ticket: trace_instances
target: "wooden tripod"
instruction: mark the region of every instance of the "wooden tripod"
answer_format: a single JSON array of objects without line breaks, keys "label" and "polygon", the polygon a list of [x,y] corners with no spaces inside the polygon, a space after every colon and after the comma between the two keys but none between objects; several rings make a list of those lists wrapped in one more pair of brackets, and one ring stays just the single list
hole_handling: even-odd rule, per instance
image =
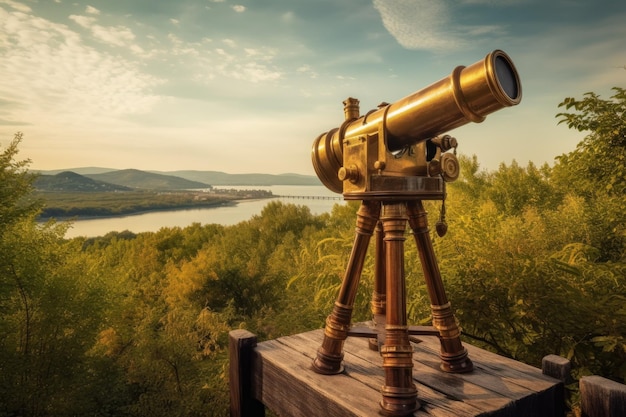
[{"label": "wooden tripod", "polygon": [[[343,344],[348,336],[373,337],[384,341],[380,348],[386,382],[382,388],[381,415],[398,417],[410,415],[421,406],[417,398],[417,390],[412,378],[413,362],[413,350],[409,339],[409,335],[434,335],[439,337],[441,344],[441,370],[448,372],[459,373],[472,371],[473,366],[466,349],[462,346],[459,330],[446,295],[430,238],[426,214],[421,199],[386,198],[362,200],[357,216],[355,239],[340,290],[331,314],[327,317],[323,342],[313,363],[313,370],[319,373],[330,375],[343,372]],[[418,250],[431,303],[432,315],[432,326],[407,326],[406,293],[404,266],[404,246],[407,221],[412,230]],[[375,328],[356,329],[351,328],[352,311],[369,242],[376,229],[376,262],[375,289],[372,300]]]}]

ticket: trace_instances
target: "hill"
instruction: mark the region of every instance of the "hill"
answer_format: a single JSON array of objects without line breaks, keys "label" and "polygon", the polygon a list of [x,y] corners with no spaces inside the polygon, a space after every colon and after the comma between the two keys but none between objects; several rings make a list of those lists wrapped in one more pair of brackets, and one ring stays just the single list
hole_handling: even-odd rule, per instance
[{"label": "hill", "polygon": [[52,192],[104,192],[127,191],[132,190],[125,186],[98,181],[76,173],[68,171],[63,171],[54,175],[40,175],[36,180],[34,184],[35,189],[39,191]]},{"label": "hill", "polygon": [[133,169],[125,169],[96,174],[90,174],[85,176],[94,180],[120,185],[137,189],[164,190],[204,189],[211,188],[211,185],[202,182],[190,180],[176,176],[160,174]]},{"label": "hill", "polygon": [[236,174],[229,174],[224,172],[216,171],[179,170],[177,171],[151,171],[167,175],[173,175],[190,180],[208,183],[214,185],[261,186],[284,185],[322,185],[319,179],[315,176],[288,173],[284,174],[264,174],[258,173]]},{"label": "hill", "polygon": [[36,170],[35,172],[46,175],[55,175],[64,172],[72,172],[77,174],[84,175],[99,174],[114,171],[116,171],[116,169],[100,167],[81,167],[77,168],[71,168],[52,170]]},{"label": "hill", "polygon": [[[322,184],[316,176],[290,173],[280,174],[247,173],[239,174],[231,174],[219,171],[180,170],[170,171],[160,171],[156,170],[144,171],[133,169],[118,170],[109,168],[97,167],[83,167],[70,169],[38,171],[42,174],[53,175],[66,171],[71,171],[93,179],[138,188],[155,188],[151,186],[143,186],[143,180],[139,179],[139,173],[162,175],[182,179],[203,184],[201,186],[192,188],[207,188],[207,185],[258,186],[289,185],[309,185],[318,186]],[[153,178],[148,183],[159,183]],[[130,180],[137,181],[134,185],[129,184]],[[134,172],[134,176],[129,174]],[[181,188],[190,188],[185,186]],[[146,176],[142,177],[147,180]]]}]

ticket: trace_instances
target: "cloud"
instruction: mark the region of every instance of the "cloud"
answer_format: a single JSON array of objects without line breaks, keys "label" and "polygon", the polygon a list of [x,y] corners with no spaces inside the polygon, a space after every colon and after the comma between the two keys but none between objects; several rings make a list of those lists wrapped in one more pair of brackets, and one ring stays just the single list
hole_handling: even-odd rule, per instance
[{"label": "cloud", "polygon": [[231,39],[225,38],[227,39],[222,39],[222,42],[226,45],[232,48],[235,48],[237,45],[235,41]]},{"label": "cloud", "polygon": [[[91,16],[75,15],[70,15],[68,18],[84,28],[90,30],[92,36],[99,41],[111,46],[122,47],[127,47],[133,52],[137,54],[144,54],[143,49],[138,45],[132,42],[137,38],[130,28],[123,26],[104,26],[96,24],[97,18]],[[87,13],[94,15],[99,15],[100,11],[90,6],[87,6]],[[174,19],[170,19],[175,25],[179,22]]]},{"label": "cloud", "polygon": [[0,0],[0,4],[5,4],[14,9],[23,13],[29,13],[33,10],[28,6],[11,0]]},{"label": "cloud", "polygon": [[117,46],[125,46],[130,44],[135,39],[135,35],[129,28],[122,26],[111,27],[111,26],[106,27],[98,25],[94,25],[91,29],[93,36],[105,43]]},{"label": "cloud", "polygon": [[246,7],[242,5],[233,5],[232,8],[235,12],[240,13],[242,13],[246,11]]},{"label": "cloud", "polygon": [[314,71],[310,65],[306,64],[302,65],[296,69],[296,72],[302,74],[306,75],[311,78],[314,79],[318,77],[318,74]]},{"label": "cloud", "polygon": [[510,0],[496,3],[495,0],[440,0],[436,1],[426,0],[373,0],[374,8],[380,13],[383,24],[387,30],[403,48],[414,50],[454,50],[464,47],[472,39],[506,35],[505,29],[498,25],[471,25],[459,23],[452,20],[453,12],[458,15],[458,8],[467,5],[476,5],[509,6],[525,2],[529,0]]},{"label": "cloud", "polygon": [[202,53],[197,53],[198,50],[194,48],[189,49],[197,52],[193,60],[190,64],[194,75],[192,76],[193,80],[202,84],[207,84],[213,82],[218,76],[222,79],[231,79],[256,83],[266,82],[278,80],[283,76],[283,72],[276,68],[272,63],[274,56],[272,52],[266,50],[245,48],[241,51],[237,50],[218,48]]},{"label": "cloud", "polygon": [[73,21],[79,25],[85,28],[90,28],[92,24],[96,21],[96,18],[87,16],[77,15],[71,15],[70,14],[69,19]]},{"label": "cloud", "polygon": [[[176,56],[177,65],[181,70],[178,75],[187,82],[190,80],[194,83],[220,90],[224,88],[225,84],[228,80],[245,81],[253,83],[271,82],[282,78],[285,72],[277,67],[276,60],[280,53],[276,49],[265,46],[257,46],[249,41],[226,38],[221,39],[212,48],[213,41],[208,38],[203,38],[199,41],[189,42],[171,33],[168,36],[170,43],[169,47],[161,52],[164,58]],[[172,92],[172,94],[184,96],[184,90]],[[173,78],[172,83],[180,82]],[[242,84],[237,83],[235,90]],[[222,84],[217,85],[216,79]]]},{"label": "cloud", "polygon": [[[150,93],[151,89],[161,83],[160,79],[142,72],[137,64],[92,48],[84,44],[79,34],[65,26],[28,14],[17,12],[8,12],[0,6],[0,20],[4,23],[0,28],[0,54],[3,58],[0,62],[0,100],[11,103],[10,112],[2,116],[5,120],[39,124],[52,123],[56,125],[83,123],[86,116],[102,119],[149,112],[160,98]],[[119,42],[120,31],[110,33],[96,28],[97,35],[112,42]],[[131,35],[127,32],[121,39],[131,39]],[[90,20],[74,19],[88,25]]]},{"label": "cloud", "polygon": [[96,15],[100,15],[101,11],[96,8],[88,5],[85,10],[86,13]]},{"label": "cloud", "polygon": [[215,51],[218,55],[220,55],[224,57],[231,57],[224,49],[220,48],[216,48]]},{"label": "cloud", "polygon": [[450,26],[448,4],[443,1],[419,0],[374,0],[374,7],[379,11],[384,25],[388,32],[396,39],[399,44],[408,49],[430,49],[453,48],[458,46],[458,41],[445,30]]},{"label": "cloud", "polygon": [[248,82],[256,83],[266,81],[271,81],[278,80],[282,75],[281,71],[274,70],[263,64],[256,62],[249,62],[242,64],[236,64],[233,68],[232,77],[236,79],[250,81]]}]

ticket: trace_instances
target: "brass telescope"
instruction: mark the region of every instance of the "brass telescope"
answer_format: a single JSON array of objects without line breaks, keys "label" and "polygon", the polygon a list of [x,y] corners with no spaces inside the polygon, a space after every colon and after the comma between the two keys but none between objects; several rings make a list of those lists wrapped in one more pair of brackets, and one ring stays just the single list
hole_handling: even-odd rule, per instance
[{"label": "brass telescope", "polygon": [[[456,67],[449,76],[392,104],[386,104],[363,116],[359,116],[358,100],[350,98],[344,102],[345,121],[341,127],[333,129],[319,136],[314,142],[312,152],[312,162],[317,175],[327,188],[338,193],[345,192],[342,179],[338,178],[341,168],[346,166],[344,159],[344,141],[349,138],[365,138],[382,133],[385,139],[375,158],[365,164],[371,165],[386,158],[384,152],[394,153],[471,122],[481,123],[487,115],[503,108],[519,104],[522,94],[521,85],[515,66],[507,54],[500,50],[494,50],[483,59],[467,67],[461,66]],[[375,172],[385,175],[425,175],[426,161],[412,162],[413,170],[400,169],[400,171],[389,170],[389,166],[381,168],[380,162],[377,166],[356,166],[357,170],[363,171],[360,176],[363,180]]]},{"label": "brass telescope", "polygon": [[[440,367],[443,372],[462,373],[473,371],[473,364],[460,338],[461,332],[446,294],[434,250],[422,200],[445,200],[445,183],[458,178],[459,166],[455,155],[457,140],[443,133],[471,122],[482,122],[487,115],[505,107],[516,105],[521,101],[521,84],[516,70],[509,56],[497,49],[469,67],[459,66],[447,77],[392,104],[385,103],[361,117],[358,100],[349,97],[344,103],[344,121],[341,126],[320,135],[314,142],[312,152],[313,165],[318,176],[327,188],[343,195],[345,200],[362,200],[357,214],[354,243],[336,300],[325,324],[324,337],[311,367],[318,374],[331,375],[343,373],[343,345],[348,336],[370,338],[370,348],[380,350],[385,381],[381,389],[380,414],[391,417],[410,417],[420,406],[414,381],[412,336],[437,336],[440,342]],[[404,262],[404,245],[408,223],[417,247],[431,306],[432,326],[409,326],[407,322]],[[367,326],[352,327],[352,311],[371,236],[375,238],[374,289],[371,302],[373,319]],[[436,225],[439,235],[445,233],[445,207],[442,202],[441,221]]]}]

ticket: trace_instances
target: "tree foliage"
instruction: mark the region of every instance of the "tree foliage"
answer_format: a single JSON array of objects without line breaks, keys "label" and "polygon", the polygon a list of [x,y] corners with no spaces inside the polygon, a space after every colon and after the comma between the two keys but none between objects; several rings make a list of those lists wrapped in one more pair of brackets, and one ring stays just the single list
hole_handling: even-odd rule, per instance
[{"label": "tree foliage", "polygon": [[560,118],[559,123],[565,123],[570,128],[589,133],[573,152],[563,155],[558,158],[559,163],[555,169],[564,182],[569,182],[575,191],[586,196],[624,196],[626,192],[626,124],[624,120],[626,116],[626,89],[615,87],[613,96],[608,100],[601,99],[599,95],[592,92],[586,93],[583,99],[567,98],[558,105],[568,111],[556,114]]},{"label": "tree foliage", "polygon": [[33,189],[32,185],[35,179],[35,175],[29,172],[27,168],[30,163],[29,159],[18,161],[16,158],[19,152],[18,146],[24,136],[20,133],[17,133],[9,144],[0,154],[0,235],[4,228],[19,220],[35,214],[39,208],[39,203],[31,199]]},{"label": "tree foliage", "polygon": [[67,226],[50,223],[39,225],[34,220],[39,205],[28,200],[34,176],[26,172],[28,161],[15,161],[17,146],[22,138],[19,133],[0,156],[0,177],[2,181],[0,240],[0,361],[0,414],[28,416],[79,413],[93,409],[94,404],[90,401],[98,395],[73,399],[73,394],[79,391],[87,392],[94,381],[88,373],[88,361],[83,354],[91,344],[102,313],[98,300],[102,287],[93,281],[81,263],[74,262],[71,254],[77,251],[77,246],[62,239]]},{"label": "tree foliage", "polygon": [[586,93],[583,99],[566,98],[559,106],[571,111],[557,114],[560,119],[559,123],[566,123],[568,127],[589,133],[573,152],[560,156],[554,170],[555,181],[559,186],[585,198],[591,209],[589,214],[598,227],[592,245],[600,250],[600,259],[613,260],[623,260],[623,249],[626,237],[626,228],[624,222],[626,208],[626,89],[615,87],[613,96],[608,100],[601,99],[596,93]]}]

